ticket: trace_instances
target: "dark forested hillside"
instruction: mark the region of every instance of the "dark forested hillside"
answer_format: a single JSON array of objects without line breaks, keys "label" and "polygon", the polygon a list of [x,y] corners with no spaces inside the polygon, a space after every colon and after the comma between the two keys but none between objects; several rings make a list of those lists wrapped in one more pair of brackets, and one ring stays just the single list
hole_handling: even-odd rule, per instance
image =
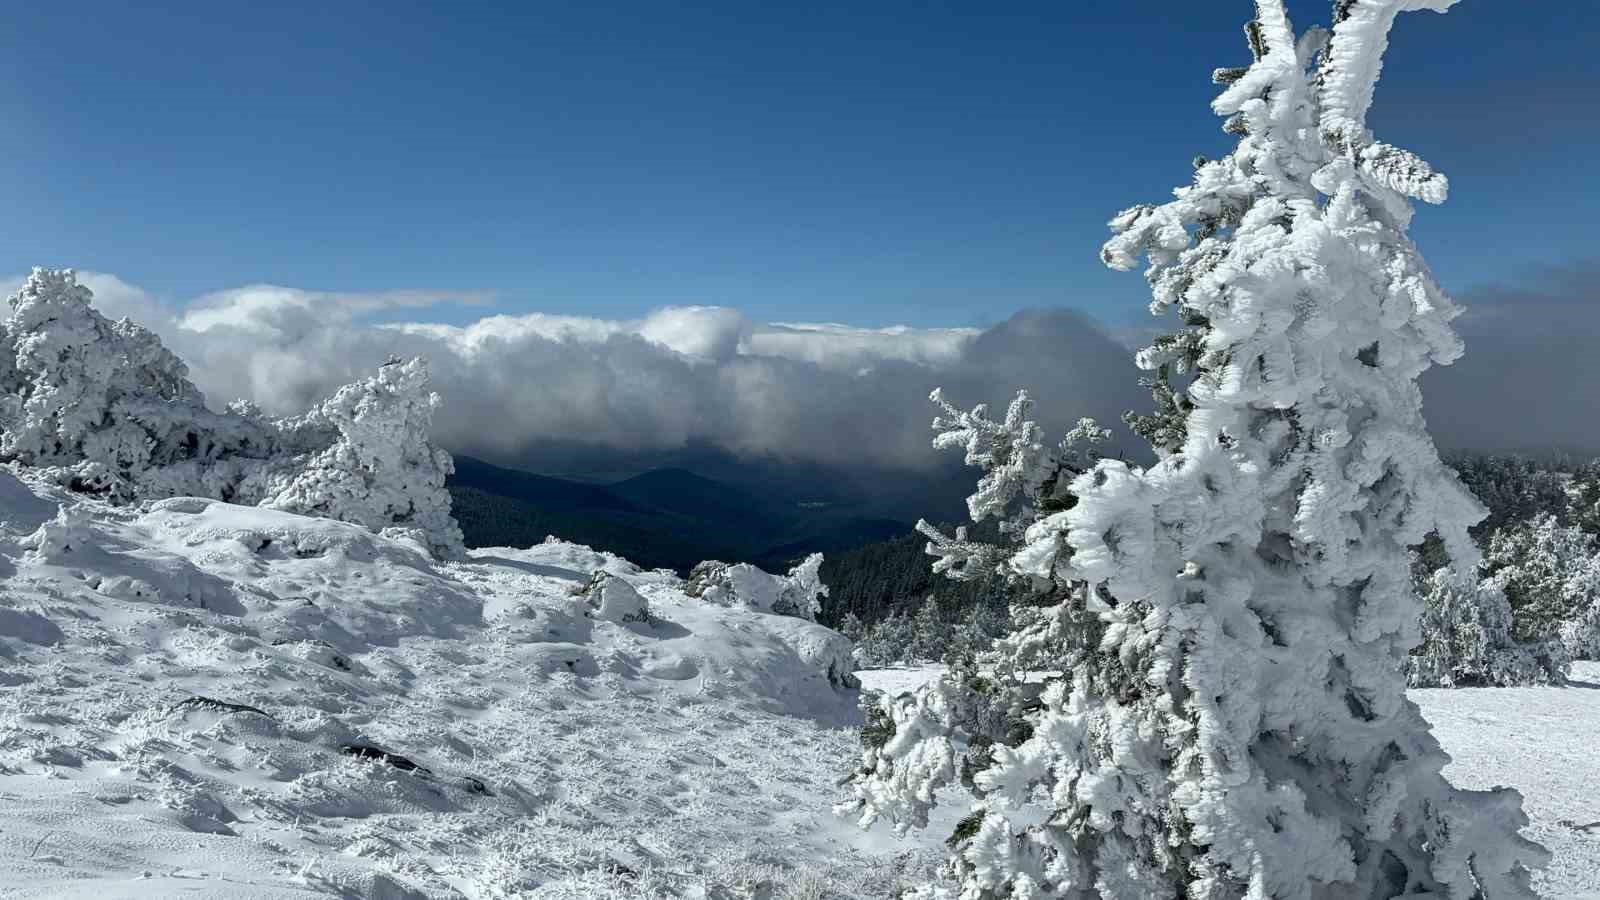
[{"label": "dark forested hillside", "polygon": [[799,504],[782,497],[766,496],[680,469],[658,469],[612,484],[590,484],[494,466],[471,457],[457,456],[456,471],[447,484],[468,547],[525,546],[542,541],[549,534],[616,553],[642,566],[671,568],[683,572],[704,559],[750,562],[778,572],[812,552],[837,553],[910,532],[911,523],[857,513],[845,504]]},{"label": "dark forested hillside", "polygon": [[[975,605],[979,599],[996,589],[996,585],[986,580],[959,582],[932,571],[933,558],[926,553],[927,538],[914,532],[871,544],[825,558],[820,574],[831,592],[824,601],[820,620],[833,627],[841,626],[851,614],[865,625],[870,626],[892,615],[915,613],[931,596],[939,609],[952,613]],[[974,535],[984,534],[993,529],[972,528]]]},{"label": "dark forested hillside", "polygon": [[549,535],[615,553],[645,568],[670,568],[682,571],[703,558],[715,558],[724,547],[688,539],[643,514],[625,517],[610,515],[593,507],[544,505],[475,488],[453,484],[449,486],[454,512],[468,547],[510,546],[527,547],[541,542]]}]

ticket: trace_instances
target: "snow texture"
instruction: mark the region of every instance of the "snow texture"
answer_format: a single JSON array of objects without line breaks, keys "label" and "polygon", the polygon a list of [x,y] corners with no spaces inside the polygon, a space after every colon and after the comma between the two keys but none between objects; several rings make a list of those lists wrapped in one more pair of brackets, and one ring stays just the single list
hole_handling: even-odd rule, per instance
[{"label": "snow texture", "polygon": [[932,878],[932,856],[886,833],[863,834],[826,812],[841,767],[852,755],[860,719],[844,638],[813,622],[736,603],[722,605],[687,596],[682,579],[559,540],[524,550],[490,548],[440,562],[415,540],[338,521],[187,496],[114,505],[62,489],[38,469],[27,468],[0,479],[0,850],[4,897],[567,897],[889,897]]}]

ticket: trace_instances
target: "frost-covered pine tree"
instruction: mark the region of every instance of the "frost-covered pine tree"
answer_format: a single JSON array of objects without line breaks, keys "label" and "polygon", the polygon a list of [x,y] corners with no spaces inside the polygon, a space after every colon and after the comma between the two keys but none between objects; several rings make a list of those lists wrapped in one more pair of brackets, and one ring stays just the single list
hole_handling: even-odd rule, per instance
[{"label": "frost-covered pine tree", "polygon": [[1514,614],[1514,634],[1522,641],[1558,640],[1572,659],[1600,659],[1600,550],[1594,536],[1575,526],[1564,526],[1554,514],[1544,513],[1519,524],[1502,528],[1491,537],[1484,564],[1497,590],[1503,591]]},{"label": "frost-covered pine tree", "polygon": [[11,314],[0,322],[0,462],[30,469],[69,487],[117,503],[177,496],[202,496],[351,521],[375,530],[398,528],[418,532],[422,542],[437,553],[453,554],[461,549],[461,532],[450,515],[450,498],[443,485],[452,465],[449,455],[431,443],[428,431],[437,396],[427,390],[427,366],[419,360],[385,366],[376,377],[345,387],[304,416],[272,420],[242,401],[214,413],[188,375],[188,367],[149,330],[126,319],[112,323],[92,307],[92,295],[71,270],[36,269],[9,302]]},{"label": "frost-covered pine tree", "polygon": [[302,514],[341,519],[375,530],[394,528],[415,531],[434,554],[447,557],[464,554],[462,532],[450,514],[451,500],[444,481],[454,471],[452,457],[429,440],[433,412],[441,400],[428,388],[429,372],[425,359],[391,360],[375,376],[343,387],[302,418],[312,426],[330,428],[338,435],[332,445],[310,457],[291,477],[269,489],[260,505]]},{"label": "frost-covered pine tree", "polygon": [[1407,682],[1414,687],[1510,686],[1566,683],[1570,652],[1559,639],[1545,639],[1522,643],[1513,636],[1513,612],[1498,579],[1480,579],[1441,567],[1417,587],[1423,603],[1420,644],[1409,654],[1406,663]]},{"label": "frost-covered pine tree", "polygon": [[[1224,89],[1213,105],[1240,142],[1224,159],[1199,162],[1192,181],[1165,204],[1135,207],[1114,218],[1104,261],[1123,270],[1147,256],[1156,312],[1177,311],[1181,326],[1138,355],[1173,395],[1139,431],[1159,438],[1152,467],[1103,460],[1070,482],[1067,508],[1035,518],[999,566],[1046,586],[1052,601],[978,666],[911,697],[889,698],[874,711],[850,809],[906,827],[924,825],[937,788],[961,780],[976,793],[975,807],[950,840],[962,898],[1530,898],[1529,872],[1546,854],[1517,833],[1526,820],[1515,791],[1458,791],[1440,775],[1447,759],[1404,690],[1403,660],[1418,638],[1419,607],[1410,586],[1408,549],[1434,533],[1465,570],[1478,558],[1466,530],[1485,513],[1440,461],[1422,420],[1418,374],[1462,352],[1449,323],[1456,312],[1407,237],[1411,198],[1442,202],[1447,182],[1413,154],[1374,140],[1364,123],[1392,23],[1400,11],[1449,8],[1455,0],[1337,0],[1333,28],[1296,36],[1280,0],[1258,0],[1247,34],[1254,62],[1215,73]],[[992,558],[958,540],[938,549],[960,569]]]},{"label": "frost-covered pine tree", "polygon": [[[1020,538],[1038,518],[1070,508],[1076,499],[1068,484],[1098,458],[1093,447],[1111,436],[1091,418],[1083,418],[1054,448],[1044,445],[1042,428],[1027,418],[1034,404],[1027,391],[1020,391],[1008,406],[1004,420],[992,420],[984,403],[965,411],[951,404],[938,389],[929,398],[942,411],[933,421],[935,449],[962,449],[966,464],[986,470],[966,504],[973,523],[995,518],[1002,537]],[[965,526],[957,528],[954,536],[947,536],[923,519],[914,527],[930,540],[928,552],[938,558],[933,570],[960,581],[992,577],[1004,552],[1001,546],[971,539]]]}]

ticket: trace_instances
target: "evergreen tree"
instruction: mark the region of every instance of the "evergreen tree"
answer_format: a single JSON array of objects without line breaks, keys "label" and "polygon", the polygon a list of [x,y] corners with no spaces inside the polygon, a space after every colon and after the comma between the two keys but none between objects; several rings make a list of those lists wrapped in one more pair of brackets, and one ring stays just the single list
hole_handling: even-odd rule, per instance
[{"label": "evergreen tree", "polygon": [[341,519],[378,531],[391,527],[416,532],[432,553],[444,557],[464,555],[461,531],[450,514],[451,498],[443,483],[454,467],[450,454],[432,443],[429,434],[434,411],[441,400],[428,389],[429,373],[425,359],[391,360],[372,377],[343,387],[303,417],[308,427],[332,430],[337,436],[330,446],[311,456],[287,478],[273,478],[260,505],[302,514]]},{"label": "evergreen tree", "polygon": [[1566,683],[1570,656],[1559,639],[1544,639],[1521,644],[1513,635],[1513,611],[1498,580],[1476,579],[1442,567],[1418,584],[1418,594],[1423,600],[1422,643],[1408,656],[1406,666],[1408,682],[1413,687],[1507,686]]},{"label": "evergreen tree", "polygon": [[1563,526],[1555,514],[1543,513],[1517,526],[1501,529],[1492,536],[1483,565],[1498,588],[1504,593],[1514,614],[1514,635],[1521,641],[1559,640],[1567,655],[1574,659],[1600,659],[1600,558],[1595,537],[1576,526]]},{"label": "evergreen tree", "polygon": [[1458,456],[1447,460],[1463,482],[1488,509],[1490,513],[1471,530],[1482,546],[1495,532],[1545,513],[1557,516],[1563,524],[1571,524],[1578,516],[1578,500],[1569,489],[1570,475],[1522,456],[1489,456]]},{"label": "evergreen tree", "polygon": [[1456,312],[1407,237],[1411,198],[1442,202],[1447,182],[1414,154],[1374,140],[1364,123],[1392,23],[1400,11],[1449,8],[1455,0],[1338,0],[1331,33],[1317,28],[1297,38],[1280,0],[1259,0],[1247,33],[1254,63],[1215,73],[1225,88],[1213,105],[1240,143],[1225,159],[1203,162],[1170,203],[1132,208],[1114,219],[1104,261],[1122,270],[1147,257],[1156,313],[1176,308],[1183,326],[1139,354],[1140,365],[1157,372],[1180,363],[1193,377],[1165,410],[1154,466],[1101,461],[1049,497],[1062,508],[1035,516],[1005,555],[961,538],[934,540],[946,572],[1002,567],[1043,587],[1052,599],[981,663],[912,696],[881,700],[848,808],[903,828],[924,825],[937,787],[961,779],[976,792],[975,809],[950,840],[962,898],[1251,898],[1531,897],[1528,871],[1547,855],[1516,832],[1526,821],[1516,792],[1455,790],[1440,774],[1447,759],[1404,690],[1403,661],[1418,638],[1419,610],[1409,582],[1409,549],[1433,533],[1464,570],[1477,562],[1468,530],[1485,512],[1439,460],[1422,418],[1417,376],[1462,351],[1449,323]]},{"label": "evergreen tree", "polygon": [[303,416],[270,420],[248,403],[233,403],[221,414],[208,409],[185,364],[150,331],[126,319],[112,323],[92,307],[92,295],[71,270],[36,269],[9,302],[11,313],[0,325],[0,462],[24,467],[78,491],[97,494],[114,503],[178,496],[202,496],[351,521],[374,530],[397,528],[412,532],[435,553],[456,554],[463,544],[443,484],[452,464],[449,454],[432,444],[428,432],[437,396],[428,391],[426,363],[393,361],[372,378],[347,386]]}]

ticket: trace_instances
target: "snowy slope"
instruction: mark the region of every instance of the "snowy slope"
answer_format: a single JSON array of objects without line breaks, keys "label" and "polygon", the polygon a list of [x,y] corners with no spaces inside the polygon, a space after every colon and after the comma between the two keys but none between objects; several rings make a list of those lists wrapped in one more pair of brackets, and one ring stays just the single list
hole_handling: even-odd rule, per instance
[{"label": "snowy slope", "polygon": [[1534,880],[1543,897],[1600,900],[1600,662],[1576,662],[1567,687],[1432,689],[1410,691],[1453,761],[1444,773],[1454,784],[1472,789],[1507,784],[1524,794],[1524,808],[1532,821],[1526,833],[1553,852],[1550,866]]},{"label": "snowy slope", "polygon": [[[121,508],[69,501],[49,487],[31,488],[0,471],[0,879],[0,897],[268,897],[893,896],[902,868],[912,877],[934,857],[887,834],[859,832],[828,814],[837,777],[856,760],[857,691],[841,685],[842,638],[810,622],[686,597],[680,579],[570,544],[477,551],[465,562],[438,565],[418,547],[339,522],[185,497]],[[602,568],[648,601],[651,621],[606,621],[574,594]]]},{"label": "snowy slope", "polygon": [[[1555,900],[1600,900],[1600,742],[1600,662],[1577,662],[1568,687],[1482,688],[1411,690],[1408,695],[1422,710],[1452,760],[1444,773],[1457,786],[1477,790],[1505,784],[1521,790],[1531,823],[1526,833],[1553,852],[1552,863],[1534,878],[1540,895]],[[864,689],[896,693],[913,690],[941,674],[941,666],[869,670],[858,673]]]},{"label": "snowy slope", "polygon": [[[187,498],[119,509],[73,501],[63,522],[54,488],[31,488],[0,471],[0,879],[0,897],[730,897],[887,897],[927,873],[949,821],[908,842],[858,830],[828,813],[838,775],[855,761],[856,692],[839,686],[837,636],[806,621],[688,598],[679,579],[568,543],[477,551],[464,563],[436,564],[417,547],[338,522]],[[1555,852],[1538,885],[1551,898],[1600,898],[1600,781],[1592,759],[1600,740],[1600,664],[1578,664],[1573,687],[1412,691],[1455,761],[1446,773],[1464,787],[1512,784],[1526,795],[1532,835]],[[605,621],[572,592],[599,570],[607,571],[648,601],[652,622]],[[861,672],[869,689],[913,689],[932,669]]]}]

